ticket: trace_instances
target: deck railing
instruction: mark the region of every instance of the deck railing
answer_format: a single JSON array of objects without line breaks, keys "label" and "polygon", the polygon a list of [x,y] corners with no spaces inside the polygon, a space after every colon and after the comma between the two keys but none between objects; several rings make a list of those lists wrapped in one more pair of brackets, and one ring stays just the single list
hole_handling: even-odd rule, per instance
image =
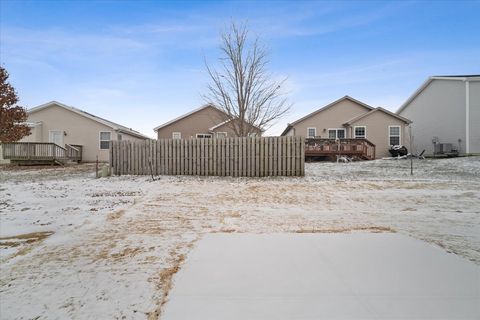
[{"label": "deck railing", "polygon": [[3,158],[15,161],[24,161],[28,160],[35,161],[63,161],[68,160],[81,161],[82,153],[82,146],[76,145],[68,145],[64,148],[54,143],[22,142],[16,142],[12,143],[6,142],[2,142],[2,148]]},{"label": "deck railing", "polygon": [[82,156],[83,148],[81,145],[75,145],[67,144],[65,145],[66,149],[66,154],[67,158],[73,161],[80,161],[82,160]]},{"label": "deck railing", "polygon": [[356,156],[365,159],[375,159],[375,145],[368,140],[359,138],[355,139],[335,139],[313,138],[307,138],[305,146],[305,156],[328,156],[332,157],[338,155]]}]

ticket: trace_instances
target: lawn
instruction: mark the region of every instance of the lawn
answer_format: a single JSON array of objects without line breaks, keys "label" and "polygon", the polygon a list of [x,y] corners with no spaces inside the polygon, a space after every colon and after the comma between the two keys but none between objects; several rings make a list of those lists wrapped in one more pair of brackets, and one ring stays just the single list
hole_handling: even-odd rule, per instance
[{"label": "lawn", "polygon": [[157,318],[172,286],[172,277],[181,267],[185,258],[201,237],[208,233],[319,233],[346,232],[396,232],[428,242],[480,266],[480,157],[463,158],[414,161],[415,174],[410,176],[410,161],[381,160],[343,164],[331,163],[307,163],[305,177],[247,178],[168,176],[159,177],[154,181],[149,177],[126,176],[95,179],[94,166],[88,164],[70,167],[26,168],[0,167],[0,306],[2,318],[17,319],[75,318],[132,319]]}]

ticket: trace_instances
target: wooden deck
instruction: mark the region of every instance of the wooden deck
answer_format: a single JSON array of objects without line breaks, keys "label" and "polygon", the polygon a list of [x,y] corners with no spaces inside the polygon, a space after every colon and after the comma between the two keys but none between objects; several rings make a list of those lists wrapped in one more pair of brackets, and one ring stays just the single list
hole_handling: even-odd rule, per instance
[{"label": "wooden deck", "polygon": [[332,160],[336,160],[337,156],[342,156],[355,157],[364,160],[371,160],[375,159],[375,145],[366,139],[337,139],[307,138],[305,146],[305,156],[307,159],[318,158],[326,158]]},{"label": "wooden deck", "polygon": [[14,143],[2,143],[2,153],[3,159],[7,159],[14,163],[31,164],[63,164],[69,161],[81,162],[82,158],[82,145],[74,145],[66,144],[65,147],[60,146],[54,143],[19,142]]}]

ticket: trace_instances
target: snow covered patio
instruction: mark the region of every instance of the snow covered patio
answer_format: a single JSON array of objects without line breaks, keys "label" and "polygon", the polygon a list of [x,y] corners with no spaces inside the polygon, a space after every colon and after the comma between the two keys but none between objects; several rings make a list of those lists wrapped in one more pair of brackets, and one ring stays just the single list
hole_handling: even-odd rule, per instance
[{"label": "snow covered patio", "polygon": [[[473,263],[478,269],[480,264],[480,157],[415,161],[415,176],[410,176],[409,161],[374,161],[343,164],[329,163],[307,163],[305,177],[252,178],[163,176],[154,181],[150,177],[128,176],[95,179],[94,166],[89,164],[71,167],[25,168],[0,168],[0,302],[1,318],[10,319],[122,319],[157,319],[176,284],[171,278],[183,268],[185,260],[201,240],[215,234],[235,237],[239,234],[285,234],[289,236],[331,233],[353,234],[357,232],[399,234],[423,241],[438,251],[448,252],[448,256]],[[397,251],[391,250],[390,259],[396,259]]]},{"label": "snow covered patio", "polygon": [[363,233],[337,234],[211,234],[204,237],[190,254],[184,266],[174,278],[175,285],[166,304],[163,319],[168,320],[193,319],[203,320],[228,319],[278,319],[480,319],[480,268],[473,263],[452,255],[433,245],[401,235],[392,233]]}]

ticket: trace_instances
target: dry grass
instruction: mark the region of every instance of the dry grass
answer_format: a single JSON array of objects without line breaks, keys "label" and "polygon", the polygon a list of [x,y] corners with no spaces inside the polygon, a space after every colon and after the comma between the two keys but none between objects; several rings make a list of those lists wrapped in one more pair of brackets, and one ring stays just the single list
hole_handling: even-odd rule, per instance
[{"label": "dry grass", "polygon": [[314,228],[310,229],[302,229],[296,230],[293,232],[298,233],[348,233],[358,231],[366,231],[374,233],[388,232],[392,233],[396,232],[395,230],[389,227],[377,226],[366,226],[364,227],[339,228],[317,229]]},{"label": "dry grass", "polygon": [[125,210],[119,210],[108,214],[106,219],[110,221],[118,219],[124,215],[125,214]]},{"label": "dry grass", "polygon": [[184,254],[180,254],[174,261],[172,266],[168,268],[164,268],[159,274],[160,280],[160,286],[162,291],[162,295],[158,304],[157,309],[147,314],[147,320],[158,320],[162,311],[162,307],[165,305],[168,300],[168,295],[173,285],[173,277],[180,269],[182,264],[186,258]]},{"label": "dry grass", "polygon": [[0,237],[0,246],[11,247],[15,247],[24,244],[32,244],[40,241],[43,240],[49,236],[53,234],[53,232],[48,231],[46,232],[39,232],[23,234],[13,236],[5,237]]}]

